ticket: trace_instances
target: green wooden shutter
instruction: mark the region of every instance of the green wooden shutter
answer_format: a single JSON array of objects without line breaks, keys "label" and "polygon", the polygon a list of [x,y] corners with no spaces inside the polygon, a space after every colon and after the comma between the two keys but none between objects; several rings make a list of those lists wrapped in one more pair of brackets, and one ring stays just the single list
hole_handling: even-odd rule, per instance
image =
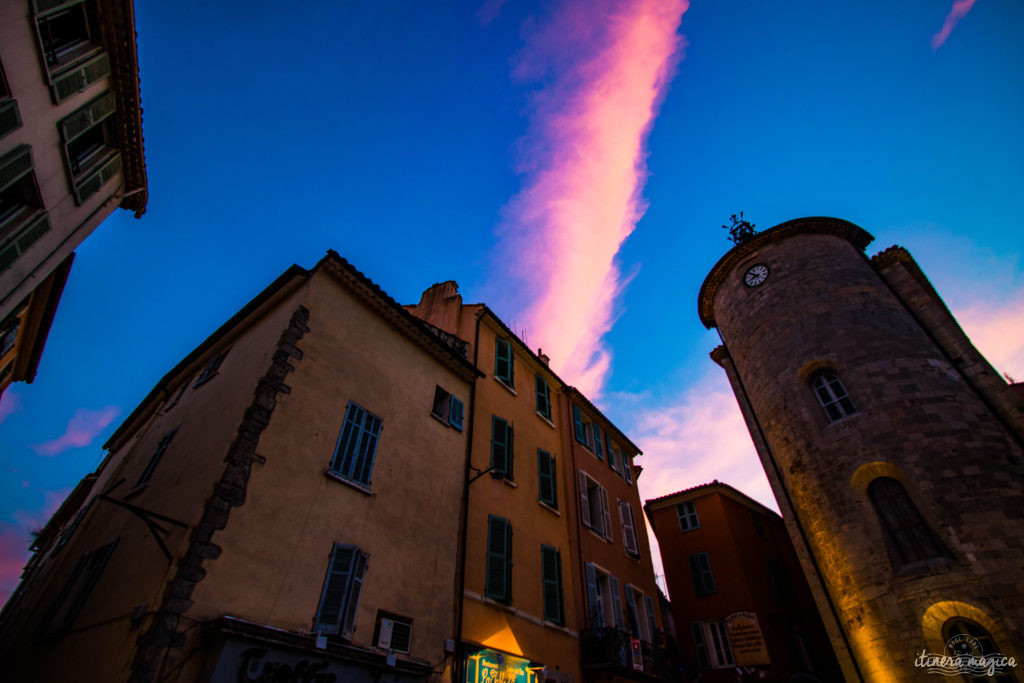
[{"label": "green wooden shutter", "polygon": [[589,623],[590,628],[601,628],[603,625],[603,616],[601,612],[597,589],[596,572],[594,566],[589,563],[585,563],[585,575],[588,601]]},{"label": "green wooden shutter", "polygon": [[490,515],[488,519],[488,530],[485,591],[486,596],[502,602],[508,602],[510,598],[510,571],[511,527],[506,519]]},{"label": "green wooden shutter", "polygon": [[31,171],[33,167],[30,145],[22,144],[0,158],[0,191],[5,190]]},{"label": "green wooden shutter", "polygon": [[108,92],[99,96],[60,121],[58,125],[65,143],[72,141],[95,125],[113,114],[116,110],[116,104],[114,92]]},{"label": "green wooden shutter", "polygon": [[600,428],[596,422],[591,424],[594,440],[594,447],[595,453],[599,459],[603,460],[604,456],[604,451],[602,441],[602,436]]},{"label": "green wooden shutter", "polygon": [[582,418],[580,407],[574,404],[573,407],[574,433],[576,440],[581,443],[586,444],[587,441]]},{"label": "green wooden shutter", "polygon": [[507,340],[500,339],[496,339],[495,348],[495,376],[509,386],[514,386],[514,366],[511,345]]},{"label": "green wooden shutter", "polygon": [[627,483],[632,483],[631,465],[624,455],[622,461],[622,465],[623,475]]},{"label": "green wooden shutter", "polygon": [[551,411],[549,387],[545,379],[539,375],[535,375],[536,411],[547,419],[551,419]]},{"label": "green wooden shutter", "polygon": [[345,609],[345,599],[348,593],[350,577],[352,573],[353,563],[357,551],[354,547],[336,543],[333,549],[317,615],[315,621],[316,630],[328,633],[339,633],[342,616]]},{"label": "green wooden shutter", "polygon": [[705,670],[710,669],[711,665],[709,657],[702,623],[698,621],[691,621],[691,631],[698,656],[700,667]]},{"label": "green wooden shutter", "polygon": [[696,595],[700,596],[705,594],[703,587],[703,581],[699,561],[697,555],[689,555],[688,560],[691,573],[691,577],[694,587]]},{"label": "green wooden shutter", "polygon": [[653,600],[650,595],[645,595],[644,597],[647,614],[649,632],[650,642],[654,643],[656,639],[657,626],[655,617]]},{"label": "green wooden shutter", "polygon": [[607,453],[607,461],[610,468],[614,471],[618,472],[619,470],[618,461],[620,456],[617,455],[615,446],[608,437],[607,433],[605,433],[605,445]]},{"label": "green wooden shutter", "polygon": [[634,590],[631,585],[626,584],[625,591],[627,607],[627,612],[629,623],[629,631],[632,636],[638,638],[641,636],[640,629],[640,623],[638,609],[636,602],[636,598]]},{"label": "green wooden shutter", "polygon": [[12,99],[8,101],[0,104],[0,138],[8,133],[20,127],[22,123],[16,100]]},{"label": "green wooden shutter", "polygon": [[542,449],[538,449],[537,453],[538,465],[538,496],[539,500],[550,506],[557,508],[557,500],[555,492],[555,484],[554,461],[551,455]]},{"label": "green wooden shutter", "polygon": [[561,583],[560,556],[558,551],[552,547],[542,545],[542,571],[544,618],[555,623],[563,624],[563,605]]},{"label": "green wooden shutter", "polygon": [[623,612],[621,603],[620,586],[618,579],[613,576],[609,576],[609,582],[612,595],[612,602],[614,618],[614,624],[616,628],[621,630],[623,627]]},{"label": "green wooden shutter", "polygon": [[110,60],[108,54],[104,53],[93,58],[81,65],[62,73],[54,78],[51,86],[55,103],[59,103],[71,96],[83,90],[88,86],[106,76],[110,73]]},{"label": "green wooden shutter", "polygon": [[463,431],[464,403],[453,395],[450,398],[450,403],[448,420],[449,424],[460,431]]},{"label": "green wooden shutter", "polygon": [[588,485],[588,478],[582,470],[578,470],[578,477],[580,496],[580,512],[581,520],[586,527],[592,527],[593,522],[591,518],[590,511]]},{"label": "green wooden shutter", "polygon": [[511,423],[506,423],[506,433],[507,451],[505,473],[505,478],[509,480],[514,480],[514,431]]},{"label": "green wooden shutter", "polygon": [[502,418],[496,416],[492,416],[491,462],[491,466],[496,477],[508,477],[509,454],[510,446],[508,442],[509,431],[508,428],[508,423]]}]

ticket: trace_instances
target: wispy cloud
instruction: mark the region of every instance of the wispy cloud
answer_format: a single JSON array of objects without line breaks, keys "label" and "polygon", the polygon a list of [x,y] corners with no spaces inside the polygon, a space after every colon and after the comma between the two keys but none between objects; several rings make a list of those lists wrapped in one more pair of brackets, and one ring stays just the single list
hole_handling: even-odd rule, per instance
[{"label": "wispy cloud", "polygon": [[0,396],[0,423],[2,423],[5,419],[19,410],[21,406],[20,398],[18,394],[14,391],[12,387],[8,387],[2,396]]},{"label": "wispy cloud", "polygon": [[1018,382],[1024,381],[1024,288],[1016,292],[1014,296],[1000,301],[991,299],[983,302],[978,302],[954,312],[963,329],[977,348],[990,362],[998,372],[1010,375]]},{"label": "wispy cloud", "polygon": [[518,302],[530,341],[539,343],[561,375],[595,398],[600,394],[610,362],[610,352],[600,340],[613,324],[615,300],[626,282],[614,257],[647,208],[640,194],[646,178],[645,143],[667,85],[682,52],[683,39],[676,34],[687,0],[566,0],[549,17],[526,26],[526,44],[514,69],[517,78],[544,83],[531,104],[531,131],[521,143],[520,170],[526,174],[526,186],[506,207],[501,233],[500,254],[517,256],[504,262],[506,274],[522,283],[523,298]]},{"label": "wispy cloud", "polygon": [[960,20],[968,13],[975,3],[976,0],[954,0],[953,4],[940,30],[932,36],[931,42],[933,49],[937,49],[944,43]]},{"label": "wispy cloud", "polygon": [[31,511],[21,510],[14,512],[15,523],[0,522],[0,606],[5,603],[17,585],[23,568],[30,556],[29,547],[32,541],[32,533],[41,529],[68,495],[71,489],[44,492],[44,502],[42,507]]},{"label": "wispy cloud", "polygon": [[121,412],[117,406],[108,406],[98,410],[78,409],[68,423],[64,434],[57,438],[43,443],[30,446],[38,455],[51,457],[70,449],[88,446]]}]

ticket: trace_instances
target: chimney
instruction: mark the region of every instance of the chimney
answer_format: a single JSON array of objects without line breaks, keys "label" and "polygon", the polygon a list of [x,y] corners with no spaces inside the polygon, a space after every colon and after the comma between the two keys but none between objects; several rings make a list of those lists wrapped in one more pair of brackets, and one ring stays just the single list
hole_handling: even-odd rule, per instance
[{"label": "chimney", "polygon": [[537,354],[540,361],[547,367],[549,364],[550,358],[544,354],[541,348],[538,348],[538,352]]}]

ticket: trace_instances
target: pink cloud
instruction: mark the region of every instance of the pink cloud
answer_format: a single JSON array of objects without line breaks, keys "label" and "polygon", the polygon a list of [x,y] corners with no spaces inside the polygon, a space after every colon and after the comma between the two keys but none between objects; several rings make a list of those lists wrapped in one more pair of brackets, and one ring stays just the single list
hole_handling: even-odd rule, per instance
[{"label": "pink cloud", "polygon": [[0,396],[0,424],[9,416],[20,410],[21,404],[20,397],[9,386],[2,396]]},{"label": "pink cloud", "polygon": [[1016,292],[1014,296],[1001,300],[990,299],[982,302],[978,302],[959,310],[954,313],[964,331],[979,350],[1000,374],[1007,373],[1019,382],[1024,381],[1024,289]]},{"label": "pink cloud", "polygon": [[974,5],[976,0],[954,0],[953,4],[940,30],[932,36],[931,42],[933,49],[937,50],[947,39],[957,24],[969,11]]},{"label": "pink cloud", "polygon": [[525,188],[506,205],[501,234],[500,254],[515,254],[505,274],[522,282],[521,318],[532,342],[538,342],[560,374],[595,399],[601,393],[611,356],[601,339],[614,322],[614,304],[626,281],[614,259],[622,243],[632,232],[647,207],[640,194],[646,177],[645,142],[683,47],[683,39],[676,34],[687,0],[567,0],[546,20],[526,25],[526,45],[513,72],[518,78],[544,81],[545,86],[533,99],[530,132],[522,142],[520,170],[526,174]]},{"label": "pink cloud", "polygon": [[16,523],[0,522],[0,606],[5,603],[18,584],[22,570],[31,555],[28,549],[33,539],[32,532],[40,530],[70,493],[70,488],[57,491],[44,491],[44,503],[41,509],[30,511],[20,510],[13,513]]},{"label": "pink cloud", "polygon": [[38,455],[50,457],[70,449],[88,446],[121,412],[117,406],[108,406],[98,410],[78,409],[68,423],[65,433],[59,437],[41,444],[37,444],[30,446]]}]

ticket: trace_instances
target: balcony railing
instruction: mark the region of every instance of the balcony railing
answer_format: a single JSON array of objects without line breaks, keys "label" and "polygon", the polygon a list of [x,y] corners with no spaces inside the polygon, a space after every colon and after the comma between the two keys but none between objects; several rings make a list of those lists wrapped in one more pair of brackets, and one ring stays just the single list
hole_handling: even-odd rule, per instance
[{"label": "balcony railing", "polygon": [[632,638],[630,633],[613,628],[600,628],[581,631],[582,664],[585,669],[604,669],[639,680],[663,680],[666,674],[666,658],[661,647],[656,647],[645,641],[640,641],[640,655],[635,663],[632,646]]}]

